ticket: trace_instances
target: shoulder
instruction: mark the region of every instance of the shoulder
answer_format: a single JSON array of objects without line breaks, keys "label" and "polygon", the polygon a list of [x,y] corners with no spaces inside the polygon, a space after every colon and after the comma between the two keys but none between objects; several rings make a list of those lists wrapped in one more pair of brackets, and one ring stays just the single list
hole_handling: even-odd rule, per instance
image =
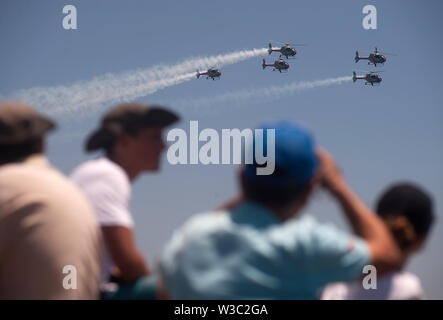
[{"label": "shoulder", "polygon": [[225,212],[205,212],[203,213],[196,214],[191,217],[180,227],[175,230],[170,240],[166,246],[166,251],[170,253],[179,251],[203,243],[209,243],[208,237],[209,237],[213,234],[223,232],[222,230],[228,229],[229,219],[229,213]]},{"label": "shoulder", "polygon": [[15,211],[35,203],[39,204],[38,208],[42,210],[48,210],[61,217],[72,217],[75,221],[76,217],[85,217],[89,215],[93,217],[91,206],[77,186],[73,183],[63,174],[55,168],[48,164],[21,163],[3,166],[0,170],[0,205],[7,203],[11,213]]},{"label": "shoulder", "polygon": [[325,283],[332,282],[350,280],[357,278],[361,273],[362,268],[369,262],[369,250],[365,242],[358,237],[338,228],[331,224],[326,224],[318,222],[315,218],[305,215],[302,219],[287,223],[284,233],[279,234],[279,230],[275,230],[274,240],[278,237],[278,245],[291,255],[300,264],[304,265],[309,272],[313,277],[312,281],[324,285]]},{"label": "shoulder", "polygon": [[320,223],[313,216],[305,215],[304,216],[285,223],[274,230],[273,235],[281,240],[289,240],[300,246],[307,246],[312,249],[326,249],[335,246],[344,242],[347,243],[353,236],[331,224]]},{"label": "shoulder", "polygon": [[105,157],[90,160],[75,168],[70,177],[72,181],[83,188],[94,185],[110,185],[114,188],[118,188],[120,192],[129,192],[130,188],[130,182],[126,174],[121,167]]},{"label": "shoulder", "polygon": [[93,159],[85,162],[74,169],[71,175],[72,179],[78,179],[90,177],[109,177],[115,179],[126,180],[125,174],[122,168],[118,165],[112,161],[104,157],[102,157],[97,159]]},{"label": "shoulder", "polygon": [[[196,214],[192,216],[184,223],[173,232],[171,237],[164,247],[163,254],[163,260],[167,261],[175,258],[176,253],[185,248],[193,238],[202,239],[201,234],[208,232],[207,226],[213,224],[213,213],[209,212],[204,213]],[[166,263],[166,265],[172,265],[175,263]]]},{"label": "shoulder", "polygon": [[216,230],[219,230],[227,228],[230,220],[229,217],[229,213],[224,211],[208,211],[200,213],[194,215],[187,220],[179,230],[183,234],[188,236],[193,235],[212,232]]},{"label": "shoulder", "polygon": [[71,192],[75,194],[79,192],[75,186],[65,175],[49,164],[44,158],[38,159],[33,162],[28,162],[9,164],[0,167],[0,188],[7,188],[12,191],[13,190],[28,192],[33,191],[40,194],[48,193],[56,193],[63,192],[67,193]]},{"label": "shoulder", "polygon": [[323,254],[328,253],[332,255],[354,254],[369,255],[369,252],[365,241],[357,236],[339,228],[330,223],[320,223],[312,219],[306,223],[305,229],[309,231],[309,243],[315,250],[320,252]]},{"label": "shoulder", "polygon": [[199,251],[201,260],[209,253],[216,253],[212,250],[205,250],[213,245],[211,238],[214,234],[218,234],[222,233],[229,228],[230,221],[228,212],[220,211],[210,211],[193,215],[180,227],[173,232],[172,236],[166,244],[163,250],[160,269],[166,273],[179,267],[178,259],[183,259],[190,256],[183,253],[190,252],[194,253]]}]

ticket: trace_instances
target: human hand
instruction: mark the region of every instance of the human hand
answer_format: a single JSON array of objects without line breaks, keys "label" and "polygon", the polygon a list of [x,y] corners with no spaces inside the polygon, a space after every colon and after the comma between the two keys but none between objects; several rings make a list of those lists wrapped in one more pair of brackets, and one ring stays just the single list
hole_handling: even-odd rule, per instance
[{"label": "human hand", "polygon": [[331,155],[324,149],[324,148],[320,147],[316,149],[316,154],[320,163],[319,176],[320,182],[322,186],[333,194],[337,194],[345,184],[345,181],[339,168],[337,164]]}]

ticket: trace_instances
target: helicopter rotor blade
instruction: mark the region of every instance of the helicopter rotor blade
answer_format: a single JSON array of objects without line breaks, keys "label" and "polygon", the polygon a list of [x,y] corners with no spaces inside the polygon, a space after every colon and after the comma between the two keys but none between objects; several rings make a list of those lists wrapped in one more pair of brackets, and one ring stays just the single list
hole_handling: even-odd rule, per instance
[{"label": "helicopter rotor blade", "polygon": [[271,42],[279,43],[284,45],[299,46],[307,46],[307,44],[298,44],[286,42],[275,40],[270,40],[269,42],[273,43]]},{"label": "helicopter rotor blade", "polygon": [[375,52],[366,51],[362,51],[358,50],[359,53],[364,55],[368,55],[372,53],[373,53]]},{"label": "helicopter rotor blade", "polygon": [[397,55],[397,54],[385,52],[378,52],[384,55],[398,56]]},{"label": "helicopter rotor blade", "polygon": [[379,54],[388,55],[397,56],[397,54],[393,53],[386,52],[378,50],[377,51],[375,50],[371,51],[363,50],[358,50],[361,54],[366,55],[377,53]]},{"label": "helicopter rotor blade", "polygon": [[285,45],[292,46],[307,46],[307,44],[303,44],[289,43],[284,43]]},{"label": "helicopter rotor blade", "polygon": [[367,70],[360,70],[356,69],[358,70],[352,70],[358,73],[369,74],[371,73],[376,74],[385,72],[383,70],[379,71]]},{"label": "helicopter rotor blade", "polygon": [[375,47],[375,51],[373,52],[386,55],[391,55],[396,56],[396,54],[383,51],[378,50],[378,47]]},{"label": "helicopter rotor blade", "polygon": [[269,40],[269,42],[274,42],[284,44],[286,43],[281,41],[275,40]]}]

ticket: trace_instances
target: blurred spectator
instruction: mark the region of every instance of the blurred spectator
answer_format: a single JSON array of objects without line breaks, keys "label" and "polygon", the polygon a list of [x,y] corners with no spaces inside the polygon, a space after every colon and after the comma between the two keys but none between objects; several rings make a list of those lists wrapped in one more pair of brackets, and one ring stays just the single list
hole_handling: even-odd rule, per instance
[{"label": "blurred spectator", "polygon": [[[376,208],[377,212],[393,235],[404,257],[403,269],[410,257],[421,250],[428,236],[434,217],[432,201],[429,195],[419,187],[412,184],[396,184],[385,191],[379,200]],[[402,270],[383,275],[377,279],[377,288],[365,290],[360,282],[350,283],[339,283],[328,285],[323,292],[322,299],[329,300],[370,300],[368,299],[407,300],[424,299],[425,297],[419,278],[413,274]]]},{"label": "blurred spectator", "polygon": [[[318,299],[322,286],[339,279],[343,281],[356,279],[361,276],[363,267],[367,264],[374,264],[382,273],[400,266],[400,254],[390,234],[380,219],[371,212],[353,192],[346,183],[333,160],[324,150],[315,148],[311,134],[291,123],[283,122],[268,125],[263,129],[275,129],[275,172],[271,175],[256,175],[257,163],[242,167],[240,175],[241,194],[225,208],[195,216],[176,232],[165,248],[160,267],[163,296],[175,299]],[[306,216],[295,219],[306,205],[314,188],[321,184],[338,201],[357,236],[353,236],[328,225],[320,224],[311,217]]]},{"label": "blurred spectator", "polygon": [[114,291],[107,283],[111,282],[120,284],[120,290],[112,297],[117,298],[149,298],[153,291],[146,287],[146,278],[150,273],[149,267],[136,245],[133,232],[134,222],[129,207],[131,192],[131,184],[142,172],[158,170],[161,155],[165,148],[162,136],[162,132],[164,128],[178,121],[178,116],[164,108],[136,103],[124,103],[113,108],[105,114],[100,126],[88,139],[86,145],[86,151],[104,150],[105,155],[97,159],[90,160],[76,168],[70,177],[84,192],[91,203],[94,209],[103,233],[106,247],[104,268],[102,274],[102,290],[107,291]]},{"label": "blurred spectator", "polygon": [[92,210],[84,196],[72,183],[49,164],[44,155],[45,134],[56,126],[52,121],[37,113],[29,106],[16,102],[0,102],[0,299],[97,299],[99,295],[99,286],[102,245],[101,234]]}]

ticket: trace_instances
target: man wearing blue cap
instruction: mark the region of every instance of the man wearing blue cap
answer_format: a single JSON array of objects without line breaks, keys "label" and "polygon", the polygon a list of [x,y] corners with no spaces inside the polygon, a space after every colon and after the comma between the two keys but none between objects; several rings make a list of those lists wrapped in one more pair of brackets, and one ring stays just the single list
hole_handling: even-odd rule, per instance
[{"label": "man wearing blue cap", "polygon": [[[221,209],[192,217],[182,228],[175,232],[165,249],[160,266],[160,271],[164,295],[174,299],[317,299],[324,284],[336,281],[350,281],[361,277],[364,266],[370,264],[377,268],[378,274],[398,268],[401,263],[399,250],[384,225],[349,188],[331,157],[323,149],[315,147],[313,139],[308,132],[291,123],[281,122],[262,126],[264,130],[275,129],[275,171],[270,175],[256,175],[258,163],[244,165],[240,173],[241,194],[238,199]],[[310,216],[298,217],[310,197],[312,190],[321,186],[328,190],[341,206],[356,235],[352,235],[328,225],[320,224]],[[265,150],[269,142],[264,141]]]}]

